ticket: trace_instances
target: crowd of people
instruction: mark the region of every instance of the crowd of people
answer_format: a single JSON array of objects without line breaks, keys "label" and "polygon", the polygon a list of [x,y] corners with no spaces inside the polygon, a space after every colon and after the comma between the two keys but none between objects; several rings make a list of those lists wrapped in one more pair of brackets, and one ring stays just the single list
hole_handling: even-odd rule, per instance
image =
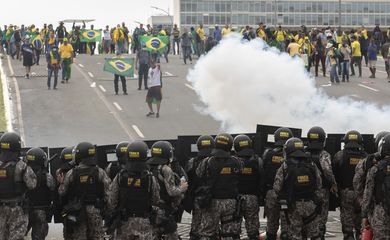
[{"label": "crowd of people", "polygon": [[190,239],[240,239],[241,227],[244,223],[248,238],[252,240],[259,240],[259,209],[263,205],[266,218],[266,239],[277,240],[280,225],[281,239],[298,240],[307,239],[325,239],[330,193],[339,197],[342,232],[345,240],[358,240],[362,231],[372,229],[374,239],[388,239],[390,233],[390,132],[379,132],[375,139],[375,153],[369,154],[365,151],[363,136],[357,131],[348,131],[343,138],[344,147],[332,157],[325,149],[326,132],[320,127],[313,127],[308,132],[305,142],[294,136],[290,128],[278,128],[274,134],[275,143],[265,150],[261,157],[256,155],[252,140],[246,135],[238,135],[234,138],[229,134],[219,134],[214,138],[204,134],[197,141],[198,154],[181,165],[175,157],[173,145],[166,141],[156,141],[150,148],[142,141],[120,142],[116,148],[117,161],[110,162],[105,171],[97,165],[97,146],[87,142],[82,142],[73,147],[64,148],[59,156],[60,164],[56,172],[49,173],[47,154],[41,148],[31,148],[22,159],[20,136],[12,132],[4,133],[0,138],[0,238],[5,239],[22,239],[28,228],[32,228],[32,239],[44,239],[48,233],[47,215],[51,219],[50,211],[54,201],[54,211],[60,213],[64,227],[64,239],[103,239],[105,232],[112,239],[180,239],[177,228],[184,210],[192,214]]}]

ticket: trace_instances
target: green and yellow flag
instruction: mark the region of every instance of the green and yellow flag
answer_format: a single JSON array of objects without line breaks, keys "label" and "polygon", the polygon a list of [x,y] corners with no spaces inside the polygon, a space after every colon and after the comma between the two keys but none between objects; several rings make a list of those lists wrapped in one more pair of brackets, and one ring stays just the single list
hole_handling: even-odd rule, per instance
[{"label": "green and yellow flag", "polygon": [[103,71],[105,71],[122,76],[134,77],[134,58],[106,58],[105,61],[106,59],[104,66]]},{"label": "green and yellow flag", "polygon": [[81,30],[80,41],[83,42],[101,42],[102,31],[100,30],[93,30],[83,29],[85,30]]},{"label": "green and yellow flag", "polygon": [[41,35],[37,35],[33,40],[32,38],[32,42],[31,42],[35,49],[40,50],[44,49],[43,48],[43,44],[44,45],[42,40],[40,36]]},{"label": "green and yellow flag", "polygon": [[155,37],[151,36],[140,36],[139,38],[141,45],[145,44],[148,51],[153,52],[158,52],[162,53],[166,50],[165,49],[169,43],[169,37],[167,36],[159,36]]}]

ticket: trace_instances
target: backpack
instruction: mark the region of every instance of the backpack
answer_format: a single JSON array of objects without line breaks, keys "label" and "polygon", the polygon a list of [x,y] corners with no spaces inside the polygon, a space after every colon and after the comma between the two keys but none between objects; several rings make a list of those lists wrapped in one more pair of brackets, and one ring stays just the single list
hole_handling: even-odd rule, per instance
[{"label": "backpack", "polygon": [[339,50],[341,49],[335,49],[334,53],[335,51],[335,56],[340,60],[344,60],[344,54]]}]

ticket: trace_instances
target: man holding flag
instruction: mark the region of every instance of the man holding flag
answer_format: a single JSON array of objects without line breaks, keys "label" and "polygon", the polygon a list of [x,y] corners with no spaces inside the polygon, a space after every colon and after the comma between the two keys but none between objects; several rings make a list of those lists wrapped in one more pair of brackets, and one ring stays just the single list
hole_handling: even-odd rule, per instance
[{"label": "man holding flag", "polygon": [[63,39],[63,44],[60,45],[60,49],[59,50],[62,61],[61,65],[62,67],[62,79],[61,83],[68,83],[69,78],[70,80],[71,72],[71,65],[73,62],[73,58],[74,50],[71,44],[68,43],[68,39],[66,38]]}]

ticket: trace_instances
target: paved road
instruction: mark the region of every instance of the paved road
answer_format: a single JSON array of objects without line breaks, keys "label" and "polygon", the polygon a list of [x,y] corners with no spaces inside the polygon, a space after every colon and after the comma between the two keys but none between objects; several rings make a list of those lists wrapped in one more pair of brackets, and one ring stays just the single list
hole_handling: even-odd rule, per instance
[{"label": "paved road", "polygon": [[[17,130],[22,132],[26,146],[70,146],[85,140],[98,144],[110,144],[125,140],[142,139],[165,139],[176,138],[177,135],[217,133],[220,127],[218,122],[196,110],[198,106],[202,105],[185,79],[188,70],[191,65],[184,65],[177,56],[170,56],[170,64],[162,63],[162,68],[164,75],[163,100],[160,119],[145,117],[148,111],[145,101],[146,90],[137,91],[138,84],[136,80],[127,80],[129,96],[114,95],[112,75],[102,71],[105,56],[78,56],[72,68],[72,78],[69,84],[58,84],[58,90],[47,90],[45,65],[34,66],[32,71],[37,74],[28,80],[23,78],[24,70],[19,61],[6,59],[3,65],[7,76],[11,97],[12,108],[15,114],[12,119],[13,126]],[[321,77],[317,78],[316,84],[331,96],[338,97],[348,95],[355,99],[378,103],[384,105],[390,103],[390,85],[387,81],[382,59],[378,63],[378,78],[373,80],[368,78],[369,72],[367,68],[363,67],[363,78],[351,78],[350,83],[343,83],[337,86],[328,86],[329,79]],[[329,232],[335,235],[335,239],[341,239],[338,213],[331,213],[329,220]],[[61,225],[52,225],[49,238],[58,239],[61,235]],[[187,214],[184,221],[188,224],[181,225],[180,232],[187,232],[189,219]]]}]

